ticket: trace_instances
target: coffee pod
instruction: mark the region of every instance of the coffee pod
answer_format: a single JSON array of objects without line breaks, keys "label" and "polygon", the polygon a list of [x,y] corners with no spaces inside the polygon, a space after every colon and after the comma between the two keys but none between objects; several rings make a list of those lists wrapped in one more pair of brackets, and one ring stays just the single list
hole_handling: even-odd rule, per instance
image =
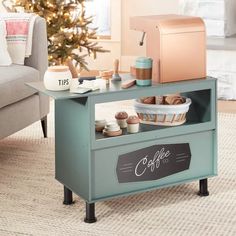
[{"label": "coffee pod", "polygon": [[101,131],[105,128],[106,124],[106,120],[95,120],[95,130],[98,132],[103,132]]},{"label": "coffee pod", "polygon": [[139,125],[140,121],[138,117],[136,116],[129,116],[129,118],[127,120],[127,132],[130,133],[135,133],[139,132]]},{"label": "coffee pod", "polygon": [[127,123],[126,121],[128,117],[128,114],[124,111],[120,111],[122,112],[117,112],[115,116],[117,123],[120,127],[121,128],[125,128],[127,127]]}]

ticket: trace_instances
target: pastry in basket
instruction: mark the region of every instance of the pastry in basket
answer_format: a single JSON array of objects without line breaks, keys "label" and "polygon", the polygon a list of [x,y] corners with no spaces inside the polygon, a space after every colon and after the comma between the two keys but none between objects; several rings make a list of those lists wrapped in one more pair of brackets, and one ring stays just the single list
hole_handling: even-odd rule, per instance
[{"label": "pastry in basket", "polygon": [[[180,125],[186,122],[186,114],[188,111],[191,104],[191,100],[192,99],[183,97],[176,95],[166,95],[168,96],[163,96],[163,100],[162,104],[145,104],[140,100],[142,99],[136,99],[134,103],[134,107],[137,114],[140,119],[140,122],[144,124],[156,125],[167,126],[173,126]],[[159,101],[157,102],[161,103],[161,97],[158,97]]]},{"label": "pastry in basket", "polygon": [[145,104],[155,104],[156,102],[155,101],[155,97],[144,97],[140,98],[140,101]]},{"label": "pastry in basket", "polygon": [[186,100],[184,100],[186,99],[180,96],[175,96],[177,95],[171,96],[171,95],[169,96],[164,96],[164,104],[169,105],[176,105],[185,103]]}]

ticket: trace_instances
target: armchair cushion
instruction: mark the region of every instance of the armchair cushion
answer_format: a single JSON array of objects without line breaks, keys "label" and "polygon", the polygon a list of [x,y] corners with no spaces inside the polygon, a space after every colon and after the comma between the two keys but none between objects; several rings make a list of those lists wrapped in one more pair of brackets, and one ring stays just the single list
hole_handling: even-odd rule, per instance
[{"label": "armchair cushion", "polygon": [[34,94],[36,92],[24,84],[27,82],[39,81],[39,71],[31,67],[27,66],[15,65],[10,65],[12,66],[5,67],[1,67],[0,82],[0,92],[1,96],[0,103],[0,108],[16,102],[21,100]]}]

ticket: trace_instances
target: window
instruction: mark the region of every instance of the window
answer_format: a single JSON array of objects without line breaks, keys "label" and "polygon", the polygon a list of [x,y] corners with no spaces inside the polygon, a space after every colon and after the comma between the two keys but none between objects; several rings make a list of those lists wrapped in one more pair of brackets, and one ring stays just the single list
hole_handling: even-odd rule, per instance
[{"label": "window", "polygon": [[93,23],[89,26],[91,27],[98,28],[97,33],[100,36],[110,36],[111,34],[111,5],[110,1],[112,0],[87,0],[85,3],[86,11],[86,15],[89,16],[94,16]]}]

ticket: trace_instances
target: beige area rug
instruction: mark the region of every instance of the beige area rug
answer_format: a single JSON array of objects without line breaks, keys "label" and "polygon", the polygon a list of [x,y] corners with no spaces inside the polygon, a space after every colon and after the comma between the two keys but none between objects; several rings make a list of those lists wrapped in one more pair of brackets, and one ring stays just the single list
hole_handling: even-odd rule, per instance
[{"label": "beige area rug", "polygon": [[[205,198],[198,197],[196,193],[198,189],[198,182],[183,185],[117,199],[96,203],[96,214],[98,218],[98,222],[94,224],[87,224],[83,222],[85,206],[84,201],[77,196],[73,196],[76,204],[69,206],[62,205],[63,197],[63,186],[54,179],[54,152],[53,117],[50,113],[49,132],[49,139],[43,139],[39,122],[5,139],[0,141],[0,236],[19,235],[57,235],[62,236],[66,235],[97,236],[144,236],[148,235],[157,236],[161,235],[188,236],[223,235],[227,236],[236,235],[236,121],[236,115],[230,114],[219,114],[219,176],[209,180],[210,196]],[[105,113],[117,110],[116,106],[110,105]],[[101,117],[106,110],[104,106],[97,110],[101,112],[97,115]],[[129,108],[129,104],[123,103],[118,109]]]}]

